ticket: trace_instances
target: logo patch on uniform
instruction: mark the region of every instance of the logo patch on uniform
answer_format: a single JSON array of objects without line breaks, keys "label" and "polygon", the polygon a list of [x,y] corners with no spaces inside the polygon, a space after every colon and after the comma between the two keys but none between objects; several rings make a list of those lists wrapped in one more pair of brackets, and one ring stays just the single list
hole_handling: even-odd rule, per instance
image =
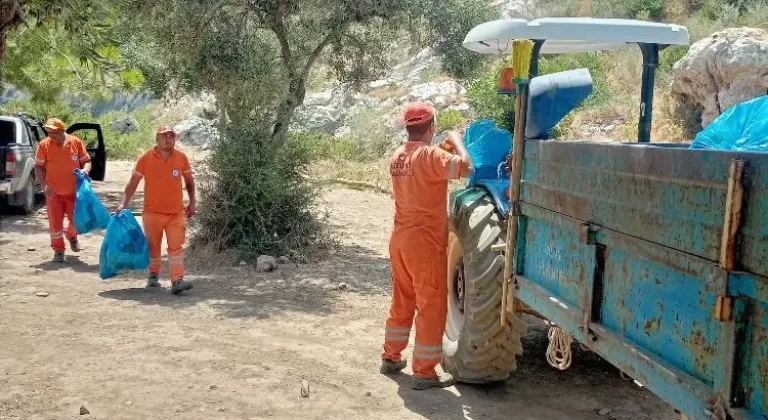
[{"label": "logo patch on uniform", "polygon": [[78,160],[77,155],[78,154],[72,154],[71,156],[71,160],[73,161],[77,161]]},{"label": "logo patch on uniform", "polygon": [[173,177],[178,177],[179,175],[179,171],[176,169],[175,168],[172,172]]}]

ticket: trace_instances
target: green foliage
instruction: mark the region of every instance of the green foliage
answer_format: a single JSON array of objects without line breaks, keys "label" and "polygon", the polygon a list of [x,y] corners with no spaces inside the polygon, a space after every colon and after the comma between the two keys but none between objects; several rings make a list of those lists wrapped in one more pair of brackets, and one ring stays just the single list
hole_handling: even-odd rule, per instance
[{"label": "green foliage", "polygon": [[8,47],[2,66],[2,81],[29,93],[36,102],[54,102],[64,93],[94,98],[105,98],[114,90],[136,90],[142,86],[142,76],[134,69],[127,68],[112,36],[115,11],[110,2],[105,0],[74,0],[63,2],[44,0],[31,0],[22,3],[22,14],[26,22],[6,34]]},{"label": "green foliage", "polygon": [[392,121],[384,120],[377,108],[366,108],[359,111],[355,114],[347,119],[347,124],[349,128],[349,133],[346,137],[347,141],[354,143],[356,147],[355,155],[357,160],[376,160],[387,154],[391,147],[396,141],[394,131],[391,125]]},{"label": "green foliage", "polygon": [[497,94],[499,76],[504,63],[499,61],[492,68],[481,77],[471,82],[467,88],[467,96],[468,102],[476,118],[481,119],[489,119],[495,122],[496,125],[513,133],[514,125],[514,106],[515,102],[513,97],[506,95],[501,95]]},{"label": "green foliage", "polygon": [[323,235],[321,221],[318,217],[316,198],[320,194],[313,185],[305,181],[311,156],[310,149],[300,142],[286,141],[283,147],[276,149],[269,147],[270,129],[260,126],[258,121],[232,121],[222,131],[223,137],[208,159],[207,168],[199,178],[201,193],[198,219],[199,229],[193,240],[193,245],[215,245],[219,250],[234,249],[240,253],[242,258],[253,259],[263,254],[288,256],[299,261],[328,242]]},{"label": "green foliage", "polygon": [[686,55],[689,47],[683,46],[675,46],[673,47],[669,47],[662,51],[659,56],[659,60],[658,71],[663,74],[666,73],[671,73],[674,67],[674,65]]},{"label": "green foliage", "polygon": [[466,122],[467,118],[460,111],[453,109],[448,109],[441,112],[437,114],[437,125],[440,130],[453,130],[457,128]]},{"label": "green foliage", "polygon": [[610,65],[606,55],[600,52],[593,52],[589,53],[568,54],[556,55],[545,55],[541,57],[539,67],[539,74],[549,74],[569,70],[584,68],[588,68],[592,76],[593,88],[593,92],[582,106],[589,108],[594,108],[604,106],[610,103],[611,99],[612,93],[607,82],[607,74]]},{"label": "green foliage", "polygon": [[646,18],[657,21],[662,19],[664,8],[664,0],[626,0],[628,12],[630,18]]},{"label": "green foliage", "polygon": [[499,18],[498,12],[485,0],[446,0],[437,2],[430,0],[414,1],[415,13],[423,13],[424,25],[430,34],[427,38],[427,42],[434,46],[435,51],[442,57],[444,71],[457,78],[464,79],[471,78],[484,67],[485,62],[483,56],[467,49],[462,45],[467,33],[476,25]]},{"label": "green foliage", "polygon": [[307,133],[289,133],[286,142],[289,143],[291,148],[300,148],[306,150],[307,154],[313,159],[330,160],[360,160],[361,149],[360,144],[348,139],[338,139],[326,133],[320,132],[309,132]]},{"label": "green foliage", "polygon": [[[154,132],[155,124],[150,109],[144,108],[132,113],[120,112],[115,112],[106,114],[98,118],[98,122],[102,127],[108,159],[115,160],[133,160],[142,152],[148,150],[155,145],[155,136]],[[110,126],[112,122],[124,116],[130,116],[134,118],[138,124],[138,131],[122,134],[113,130]]]}]

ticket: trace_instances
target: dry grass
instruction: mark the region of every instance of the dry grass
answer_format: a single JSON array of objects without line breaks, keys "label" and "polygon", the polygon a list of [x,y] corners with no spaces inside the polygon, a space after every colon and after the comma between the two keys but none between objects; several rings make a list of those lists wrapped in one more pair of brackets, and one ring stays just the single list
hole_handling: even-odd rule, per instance
[{"label": "dry grass", "polygon": [[359,162],[344,160],[322,160],[314,163],[310,171],[310,178],[314,181],[323,184],[330,184],[339,183],[351,187],[381,191],[389,191],[389,184],[385,159],[373,162]]},{"label": "dry grass", "polygon": [[385,100],[393,98],[399,98],[407,95],[411,92],[407,87],[390,85],[388,86],[376,89],[368,93],[368,97],[369,96],[377,98],[381,100]]}]

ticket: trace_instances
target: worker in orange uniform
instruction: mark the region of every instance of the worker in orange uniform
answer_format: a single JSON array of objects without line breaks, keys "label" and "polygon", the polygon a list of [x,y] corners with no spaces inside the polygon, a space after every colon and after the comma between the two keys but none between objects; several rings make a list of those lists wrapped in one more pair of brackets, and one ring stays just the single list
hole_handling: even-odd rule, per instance
[{"label": "worker in orange uniform", "polygon": [[[418,390],[451,386],[454,381],[450,374],[437,374],[435,368],[441,359],[442,343],[447,311],[447,198],[448,180],[466,176],[472,172],[472,162],[459,133],[450,133],[443,147],[430,146],[435,130],[435,109],[424,104],[414,103],[407,106],[402,117],[402,122],[408,132],[408,140],[396,150],[390,160],[390,173],[395,207],[394,222],[389,247],[392,272],[392,302],[386,326],[382,357],[381,374],[399,373],[407,365],[400,355],[408,343],[412,324],[415,316],[416,332],[413,356],[413,388]],[[453,150],[454,155],[444,149]]]},{"label": "worker in orange uniform", "polygon": [[[64,237],[66,237],[73,252],[79,252],[80,248],[73,219],[77,183],[74,169],[81,169],[86,176],[91,172],[91,159],[82,140],[65,132],[63,121],[51,117],[43,126],[48,136],[39,143],[36,153],[35,177],[44,189],[45,195],[51,242],[51,247],[54,252],[53,262],[60,263],[65,262],[65,248]],[[64,231],[64,219],[66,215],[68,222],[68,228]]]},{"label": "worker in orange uniform", "polygon": [[[143,227],[149,244],[150,260],[147,287],[160,287],[159,276],[161,268],[161,245],[164,232],[166,237],[172,293],[177,294],[192,289],[193,285],[184,281],[184,270],[183,249],[186,231],[186,219],[196,214],[196,196],[194,180],[191,167],[186,155],[175,148],[176,132],[166,127],[158,127],[156,131],[156,147],[140,156],[135,165],[131,179],[125,189],[125,194],[118,212],[127,207],[141,180],[144,179],[144,206],[142,215]],[[183,202],[182,178],[189,197],[189,203],[185,209]]]}]

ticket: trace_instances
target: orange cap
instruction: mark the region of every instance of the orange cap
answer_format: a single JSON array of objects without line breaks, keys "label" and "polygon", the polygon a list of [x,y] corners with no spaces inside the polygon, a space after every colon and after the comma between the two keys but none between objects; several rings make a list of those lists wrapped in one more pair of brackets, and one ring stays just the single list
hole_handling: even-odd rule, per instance
[{"label": "orange cap", "polygon": [[166,134],[171,133],[175,134],[175,130],[173,128],[166,126],[158,126],[156,130],[156,134]]},{"label": "orange cap", "polygon": [[65,130],[65,128],[64,123],[59,119],[55,118],[51,118],[46,121],[46,122],[43,127],[48,130],[55,131],[61,131]]},{"label": "orange cap", "polygon": [[428,122],[435,116],[436,112],[434,108],[424,103],[409,103],[406,107],[401,118],[402,124],[406,126],[416,125]]}]

